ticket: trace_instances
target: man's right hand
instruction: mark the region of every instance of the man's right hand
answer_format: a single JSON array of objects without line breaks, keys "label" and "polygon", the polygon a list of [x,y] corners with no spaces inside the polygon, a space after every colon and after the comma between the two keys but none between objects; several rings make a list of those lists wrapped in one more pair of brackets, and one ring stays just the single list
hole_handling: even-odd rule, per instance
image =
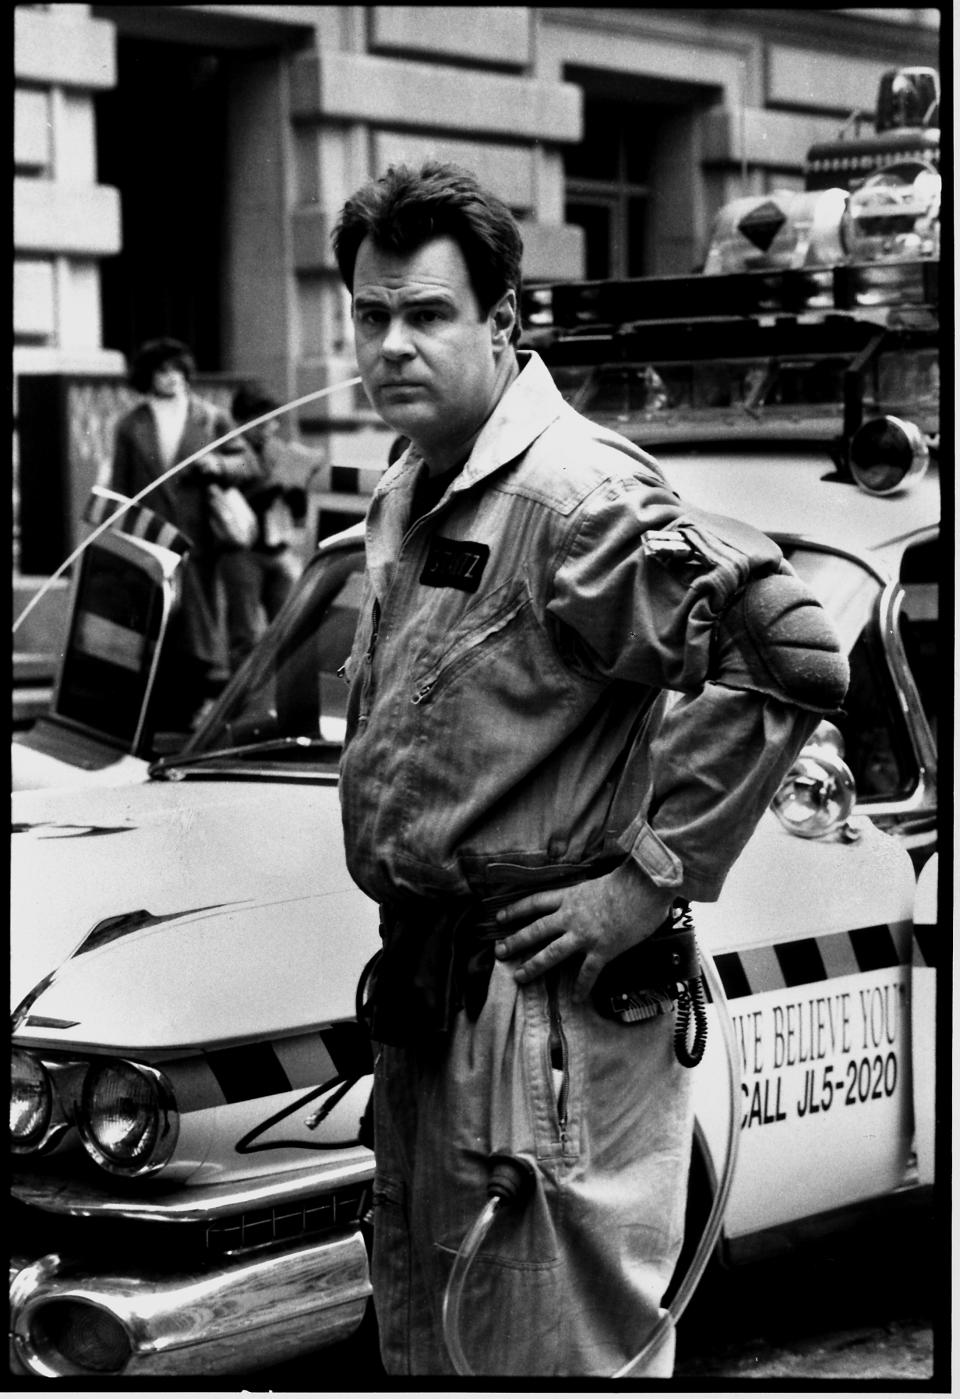
[{"label": "man's right hand", "polygon": [[[677,891],[657,887],[634,861],[629,859],[609,874],[571,886],[534,893],[502,908],[496,916],[505,934],[496,944],[496,955],[500,961],[512,960],[533,949],[533,953],[514,970],[517,983],[530,982],[573,955],[584,958],[572,989],[576,1001],[585,1001],[605,964],[652,934],[665,921]],[[510,924],[523,920],[526,926],[510,934]]]}]

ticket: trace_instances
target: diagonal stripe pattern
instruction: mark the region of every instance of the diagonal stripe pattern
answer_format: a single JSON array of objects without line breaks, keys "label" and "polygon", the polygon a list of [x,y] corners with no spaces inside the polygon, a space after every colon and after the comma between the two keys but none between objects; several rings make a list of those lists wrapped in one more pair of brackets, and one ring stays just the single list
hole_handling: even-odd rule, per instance
[{"label": "diagonal stripe pattern", "polygon": [[[127,535],[154,543],[182,555],[188,552],[192,543],[186,535],[155,512],[142,505],[133,505],[119,518],[113,528]],[[99,525],[112,514],[128,498],[105,487],[94,486],[83,515],[84,522],[93,525]]]},{"label": "diagonal stripe pattern", "polygon": [[356,1022],[341,1022],[295,1036],[206,1051],[204,1058],[218,1086],[220,1102],[241,1102],[308,1087],[333,1080],[345,1081],[372,1072],[369,1042]]},{"label": "diagonal stripe pattern", "polygon": [[907,965],[914,956],[908,926],[880,925],[717,955],[714,960],[728,1000],[832,979],[836,977]]}]

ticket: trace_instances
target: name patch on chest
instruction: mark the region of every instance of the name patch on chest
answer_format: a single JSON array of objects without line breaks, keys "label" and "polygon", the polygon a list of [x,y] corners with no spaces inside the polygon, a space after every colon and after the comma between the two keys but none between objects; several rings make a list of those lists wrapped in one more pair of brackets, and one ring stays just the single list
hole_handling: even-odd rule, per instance
[{"label": "name patch on chest", "polygon": [[490,546],[479,542],[453,540],[437,536],[432,540],[426,562],[419,581],[423,584],[438,587],[453,587],[469,593],[476,592],[490,554]]}]

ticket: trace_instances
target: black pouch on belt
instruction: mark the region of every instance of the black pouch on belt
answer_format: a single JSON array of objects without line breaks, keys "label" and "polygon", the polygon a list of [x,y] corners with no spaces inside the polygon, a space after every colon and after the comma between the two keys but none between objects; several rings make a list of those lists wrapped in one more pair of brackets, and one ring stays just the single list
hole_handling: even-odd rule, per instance
[{"label": "black pouch on belt", "polygon": [[606,1018],[622,1021],[645,1018],[640,1014],[631,1014],[631,1006],[641,1007],[644,993],[658,993],[676,998],[679,984],[695,981],[701,975],[694,928],[685,926],[676,904],[670,915],[649,937],[607,963],[598,977],[592,992],[592,1001],[597,1012]]}]

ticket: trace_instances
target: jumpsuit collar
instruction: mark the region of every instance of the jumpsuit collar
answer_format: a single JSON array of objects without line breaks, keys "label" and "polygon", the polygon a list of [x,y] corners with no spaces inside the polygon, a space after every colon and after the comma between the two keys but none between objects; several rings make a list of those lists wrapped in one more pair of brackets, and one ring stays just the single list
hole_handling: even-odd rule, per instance
[{"label": "jumpsuit collar", "polygon": [[[517,356],[520,371],[500,398],[481,430],[466,462],[449,487],[450,494],[467,490],[522,454],[560,415],[564,407],[564,401],[540,356],[534,351],[518,351]],[[412,444],[382,478],[376,493],[397,488],[412,493],[423,458]]]}]

